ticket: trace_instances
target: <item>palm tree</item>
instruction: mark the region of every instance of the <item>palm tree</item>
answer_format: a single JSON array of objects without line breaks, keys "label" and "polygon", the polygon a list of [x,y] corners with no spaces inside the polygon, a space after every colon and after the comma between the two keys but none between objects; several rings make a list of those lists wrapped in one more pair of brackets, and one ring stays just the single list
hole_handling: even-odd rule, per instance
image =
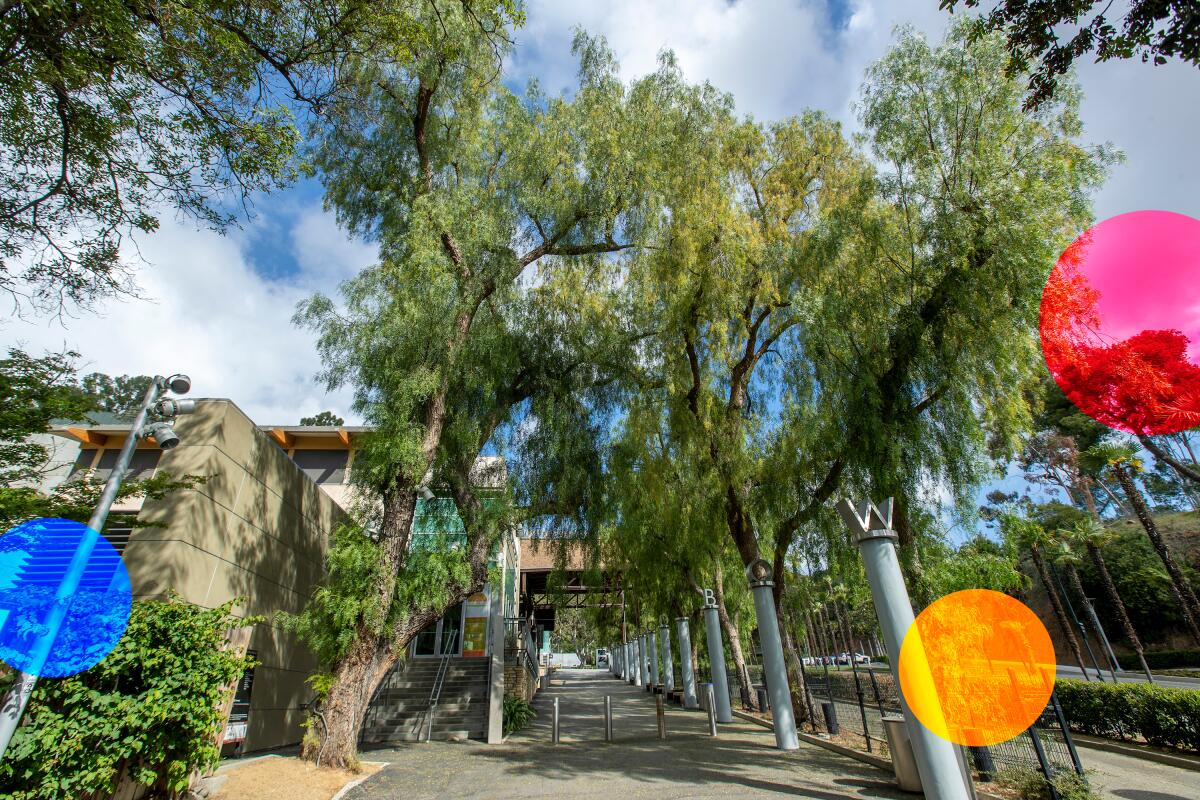
[{"label": "palm tree", "polygon": [[1035,521],[1007,512],[1001,519],[1002,530],[1007,534],[1014,537],[1018,545],[1028,551],[1048,596],[1055,616],[1062,630],[1085,679],[1090,679],[1078,640],[1071,626],[1059,597],[1050,579],[1048,570],[1041,549],[1052,545],[1052,539],[1043,527]]},{"label": "palm tree", "polygon": [[1140,490],[1134,482],[1133,475],[1143,470],[1142,463],[1125,448],[1111,448],[1107,462],[1109,469],[1121,487],[1138,519],[1163,563],[1171,580],[1172,587],[1193,638],[1200,644],[1200,626],[1196,623],[1200,616],[1200,602],[1161,535]]},{"label": "palm tree", "polygon": [[1155,682],[1145,659],[1143,645],[1129,617],[1123,601],[1107,568],[1102,549],[1115,538],[1116,533],[1108,530],[1093,519],[1087,519],[1078,523],[1068,534],[1071,540],[1084,547],[1096,569],[1108,600],[1113,609],[1122,628],[1124,636],[1136,653],[1140,663],[1150,682]]}]

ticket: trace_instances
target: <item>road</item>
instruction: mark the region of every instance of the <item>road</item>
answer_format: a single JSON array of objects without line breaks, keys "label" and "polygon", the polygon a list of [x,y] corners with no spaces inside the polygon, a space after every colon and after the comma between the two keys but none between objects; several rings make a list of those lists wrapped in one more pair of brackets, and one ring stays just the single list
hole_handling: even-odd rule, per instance
[{"label": "road", "polygon": [[[1155,675],[1155,685],[1172,688],[1194,689],[1200,689],[1200,678],[1192,678],[1162,675]],[[1118,682],[1127,683],[1146,683],[1147,679],[1144,673],[1131,671],[1117,671]],[[1063,665],[1057,665],[1057,677],[1065,678],[1082,679],[1082,674],[1078,667]],[[1093,680],[1097,679],[1095,669],[1089,669],[1088,676]],[[1103,675],[1105,682],[1111,682],[1111,674],[1106,670]]]}]

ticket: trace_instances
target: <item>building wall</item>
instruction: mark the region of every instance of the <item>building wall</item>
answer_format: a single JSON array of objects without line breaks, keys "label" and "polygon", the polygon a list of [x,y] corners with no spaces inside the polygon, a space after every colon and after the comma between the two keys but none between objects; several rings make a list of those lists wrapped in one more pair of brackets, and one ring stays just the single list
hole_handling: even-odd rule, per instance
[{"label": "building wall", "polygon": [[195,414],[179,418],[175,426],[182,444],[164,453],[157,467],[176,476],[209,475],[208,481],[193,491],[181,491],[143,505],[138,520],[165,525],[134,531],[124,552],[135,598],[162,598],[172,589],[186,601],[211,608],[235,598],[244,598],[233,610],[238,616],[263,615],[266,619],[252,627],[248,645],[257,658],[244,752],[299,742],[306,713],[299,707],[313,696],[304,679],[318,666],[308,649],[271,619],[278,612],[299,613],[321,575],[323,559],[331,530],[345,518],[344,512],[293,463],[283,451],[231,402],[224,400],[200,400]]}]

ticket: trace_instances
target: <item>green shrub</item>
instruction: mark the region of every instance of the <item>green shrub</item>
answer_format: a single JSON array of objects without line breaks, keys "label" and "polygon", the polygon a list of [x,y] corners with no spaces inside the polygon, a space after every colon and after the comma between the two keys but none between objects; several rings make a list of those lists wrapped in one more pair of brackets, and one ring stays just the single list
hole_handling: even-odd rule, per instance
[{"label": "green shrub", "polygon": [[[1148,652],[1144,654],[1147,664],[1152,670],[1194,667],[1200,667],[1200,650],[1190,649],[1153,652]],[[1134,671],[1141,671],[1141,664],[1136,654],[1118,656],[1118,662],[1123,669]]]},{"label": "green shrub", "polygon": [[[1012,768],[1001,771],[996,778],[996,783],[1003,787],[1013,789],[1021,800],[1052,800],[1053,796],[1050,791],[1050,783],[1040,771],[1028,768]],[[1061,800],[1100,800],[1100,793],[1083,777],[1071,771],[1054,776],[1053,785]]]},{"label": "green shrub", "polygon": [[503,731],[505,736],[523,728],[538,715],[528,702],[519,697],[513,696],[505,696],[503,703]]},{"label": "green shrub", "polygon": [[1098,736],[1122,738],[1139,735],[1152,744],[1200,751],[1200,691],[1170,688],[1140,683],[1107,683],[1061,680],[1056,683],[1057,694],[1072,728]]},{"label": "green shrub", "polygon": [[219,758],[217,735],[223,722],[222,707],[237,680],[252,662],[225,648],[229,629],[251,625],[255,620],[232,617],[232,602],[215,609],[202,609],[172,597],[166,601],[134,601],[126,632],[112,652],[96,666],[74,677],[40,680],[0,769],[0,796],[13,800],[49,800],[108,797],[123,773],[137,782],[152,787],[158,795],[174,796],[187,788],[192,771],[213,767]]}]

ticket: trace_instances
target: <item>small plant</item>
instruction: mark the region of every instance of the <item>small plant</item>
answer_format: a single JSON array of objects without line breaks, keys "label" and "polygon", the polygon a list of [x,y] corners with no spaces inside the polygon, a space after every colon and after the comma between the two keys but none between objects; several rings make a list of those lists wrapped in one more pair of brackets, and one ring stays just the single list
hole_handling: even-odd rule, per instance
[{"label": "small plant", "polygon": [[506,696],[503,702],[503,729],[504,735],[520,730],[526,726],[536,717],[537,713],[530,704],[520,697]]},{"label": "small plant", "polygon": [[[999,786],[1013,790],[1021,800],[1054,800],[1050,788],[1051,784],[1040,771],[1029,768],[1012,768],[1001,771],[996,778],[996,782]],[[1102,800],[1097,788],[1092,785],[1082,776],[1074,772],[1064,772],[1053,777],[1053,787],[1057,792],[1059,800]]]}]

